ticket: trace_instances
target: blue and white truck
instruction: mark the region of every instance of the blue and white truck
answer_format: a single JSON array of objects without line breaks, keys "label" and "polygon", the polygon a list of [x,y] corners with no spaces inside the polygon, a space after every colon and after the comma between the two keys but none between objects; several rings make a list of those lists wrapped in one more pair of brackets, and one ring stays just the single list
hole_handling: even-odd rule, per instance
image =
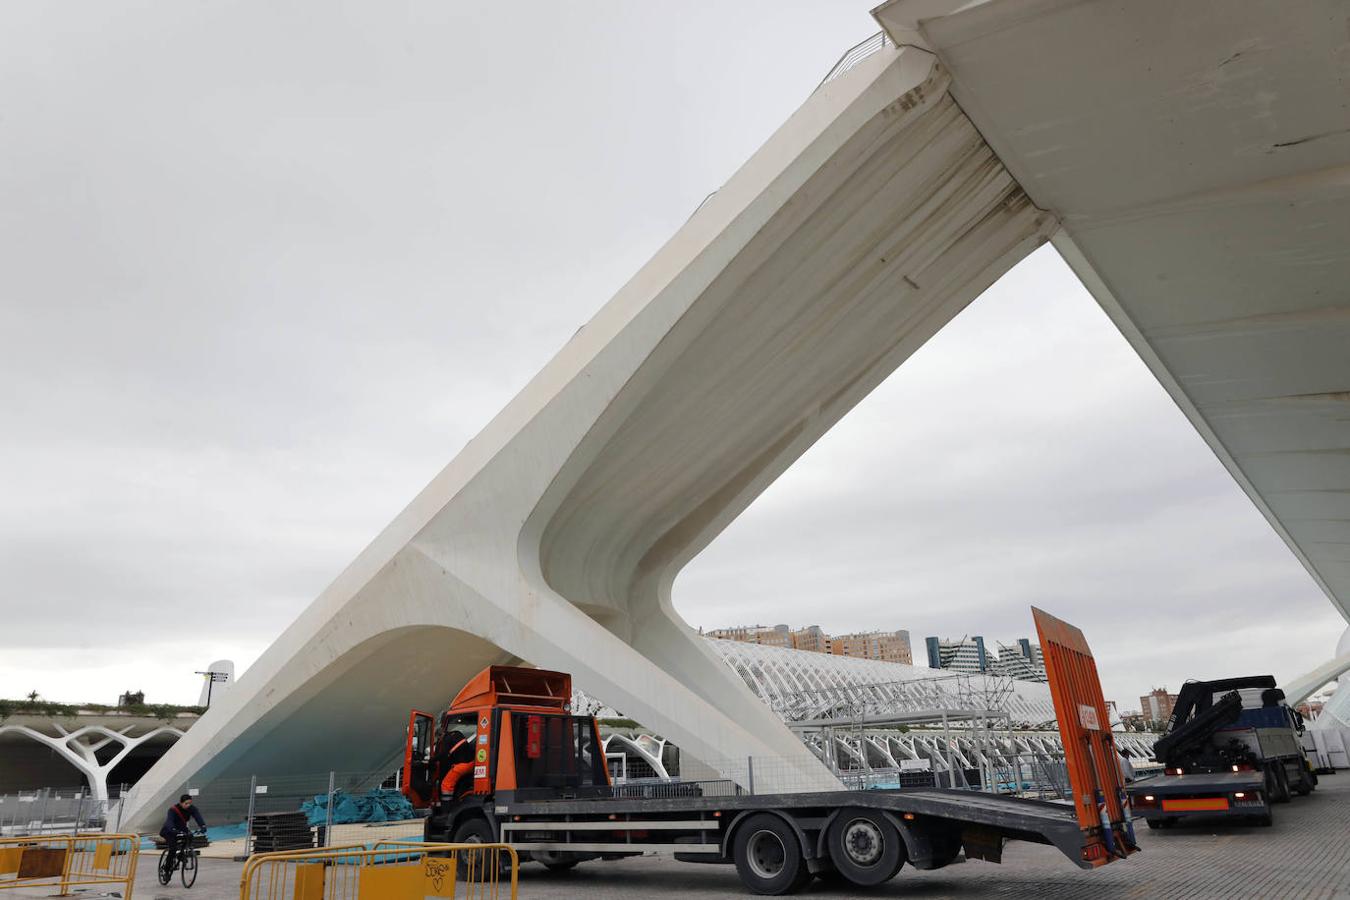
[{"label": "blue and white truck", "polygon": [[1163,768],[1163,774],[1133,782],[1128,789],[1134,816],[1145,818],[1150,828],[1166,828],[1190,817],[1237,817],[1267,826],[1272,823],[1272,804],[1288,802],[1293,795],[1306,795],[1316,787],[1318,778],[1302,746],[1303,720],[1297,711],[1289,707],[1273,676],[1261,675],[1210,681],[1191,681],[1182,687],[1165,735],[1155,745],[1155,756]]}]

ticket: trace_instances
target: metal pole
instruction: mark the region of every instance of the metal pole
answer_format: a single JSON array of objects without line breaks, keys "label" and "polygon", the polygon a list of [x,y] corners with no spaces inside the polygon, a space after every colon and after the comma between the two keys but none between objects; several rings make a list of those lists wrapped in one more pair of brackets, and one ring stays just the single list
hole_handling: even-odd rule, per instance
[{"label": "metal pole", "polygon": [[333,812],[333,808],[335,791],[335,773],[330,770],[329,777],[326,811],[326,820],[323,846],[330,846],[332,842]]},{"label": "metal pole", "polygon": [[72,829],[72,834],[79,834],[79,825],[83,810],[85,793],[85,789],[82,788],[78,798]]},{"label": "metal pole", "polygon": [[251,843],[257,782],[256,774],[250,777],[247,819],[246,827],[245,844],[243,850],[244,857],[247,858],[251,855]]},{"label": "metal pole", "polygon": [[951,752],[951,744],[949,722],[947,711],[945,709],[942,715],[944,739],[943,747],[945,760],[948,768],[949,788],[956,789],[955,770],[952,763]]},{"label": "metal pole", "polygon": [[755,792],[754,783],[753,757],[747,757],[748,787],[749,794],[754,795]]}]

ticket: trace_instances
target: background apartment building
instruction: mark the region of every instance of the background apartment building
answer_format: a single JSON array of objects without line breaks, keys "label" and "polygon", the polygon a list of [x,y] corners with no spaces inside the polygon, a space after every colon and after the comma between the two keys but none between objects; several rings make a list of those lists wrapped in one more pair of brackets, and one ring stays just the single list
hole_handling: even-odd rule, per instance
[{"label": "background apartment building", "polygon": [[714,629],[703,633],[709,638],[760,644],[813,652],[909,664],[913,662],[909,633],[906,629],[889,632],[867,632],[832,636],[815,624],[794,630],[783,624],[772,626],[753,625]]},{"label": "background apartment building", "polygon": [[990,651],[983,637],[978,635],[957,640],[943,639],[933,636],[925,639],[929,667],[967,674],[983,673],[1010,677],[1019,680],[1045,683],[1047,679],[1041,648],[1026,638],[1017,639],[1012,645],[998,644],[996,653]]},{"label": "background apartment building", "polygon": [[837,655],[907,664],[913,664],[913,659],[909,633],[906,629],[893,632],[869,632],[834,636],[831,640],[831,652]]},{"label": "background apartment building", "polygon": [[1146,722],[1164,724],[1171,718],[1178,695],[1170,693],[1165,688],[1154,688],[1149,694],[1140,697],[1141,715]]}]

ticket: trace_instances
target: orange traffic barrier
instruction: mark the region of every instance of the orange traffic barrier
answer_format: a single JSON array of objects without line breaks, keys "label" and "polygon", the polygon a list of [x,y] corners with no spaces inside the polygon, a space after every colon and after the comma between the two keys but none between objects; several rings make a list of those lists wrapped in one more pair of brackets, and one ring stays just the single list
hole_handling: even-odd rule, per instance
[{"label": "orange traffic barrier", "polygon": [[69,894],[72,888],[100,885],[122,885],[125,900],[132,898],[140,841],[136,834],[95,834],[39,835],[0,839],[0,890],[20,888],[58,888],[61,896]]},{"label": "orange traffic barrier", "polygon": [[518,857],[514,849],[505,844],[458,844],[393,841],[381,841],[372,848],[360,845],[260,854],[250,857],[241,876],[240,900],[409,900],[425,898],[445,898],[449,900],[516,900],[518,883]]}]

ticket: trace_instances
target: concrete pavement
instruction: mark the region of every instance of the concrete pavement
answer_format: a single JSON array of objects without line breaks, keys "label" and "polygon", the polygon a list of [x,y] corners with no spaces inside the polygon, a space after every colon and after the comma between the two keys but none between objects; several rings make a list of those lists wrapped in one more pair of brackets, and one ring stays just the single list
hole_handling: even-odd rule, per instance
[{"label": "concrete pavement", "polygon": [[[1080,872],[1049,847],[1019,843],[1009,845],[1002,865],[971,861],[930,873],[906,868],[890,883],[870,892],[815,882],[801,896],[837,898],[868,897],[942,898],[1020,897],[1055,898],[1186,898],[1190,900],[1248,898],[1350,898],[1350,771],[1326,778],[1312,795],[1277,808],[1274,827],[1264,828],[1217,824],[1182,827],[1163,832],[1140,831],[1143,853],[1093,872]],[[733,867],[683,864],[666,857],[645,857],[624,861],[584,864],[570,873],[550,874],[533,864],[522,866],[519,895],[522,900],[571,900],[584,895],[589,900],[745,896]],[[176,884],[163,888],[155,881],[153,853],[142,857],[135,900],[235,900],[242,864],[203,858],[197,884],[189,891]]]}]

